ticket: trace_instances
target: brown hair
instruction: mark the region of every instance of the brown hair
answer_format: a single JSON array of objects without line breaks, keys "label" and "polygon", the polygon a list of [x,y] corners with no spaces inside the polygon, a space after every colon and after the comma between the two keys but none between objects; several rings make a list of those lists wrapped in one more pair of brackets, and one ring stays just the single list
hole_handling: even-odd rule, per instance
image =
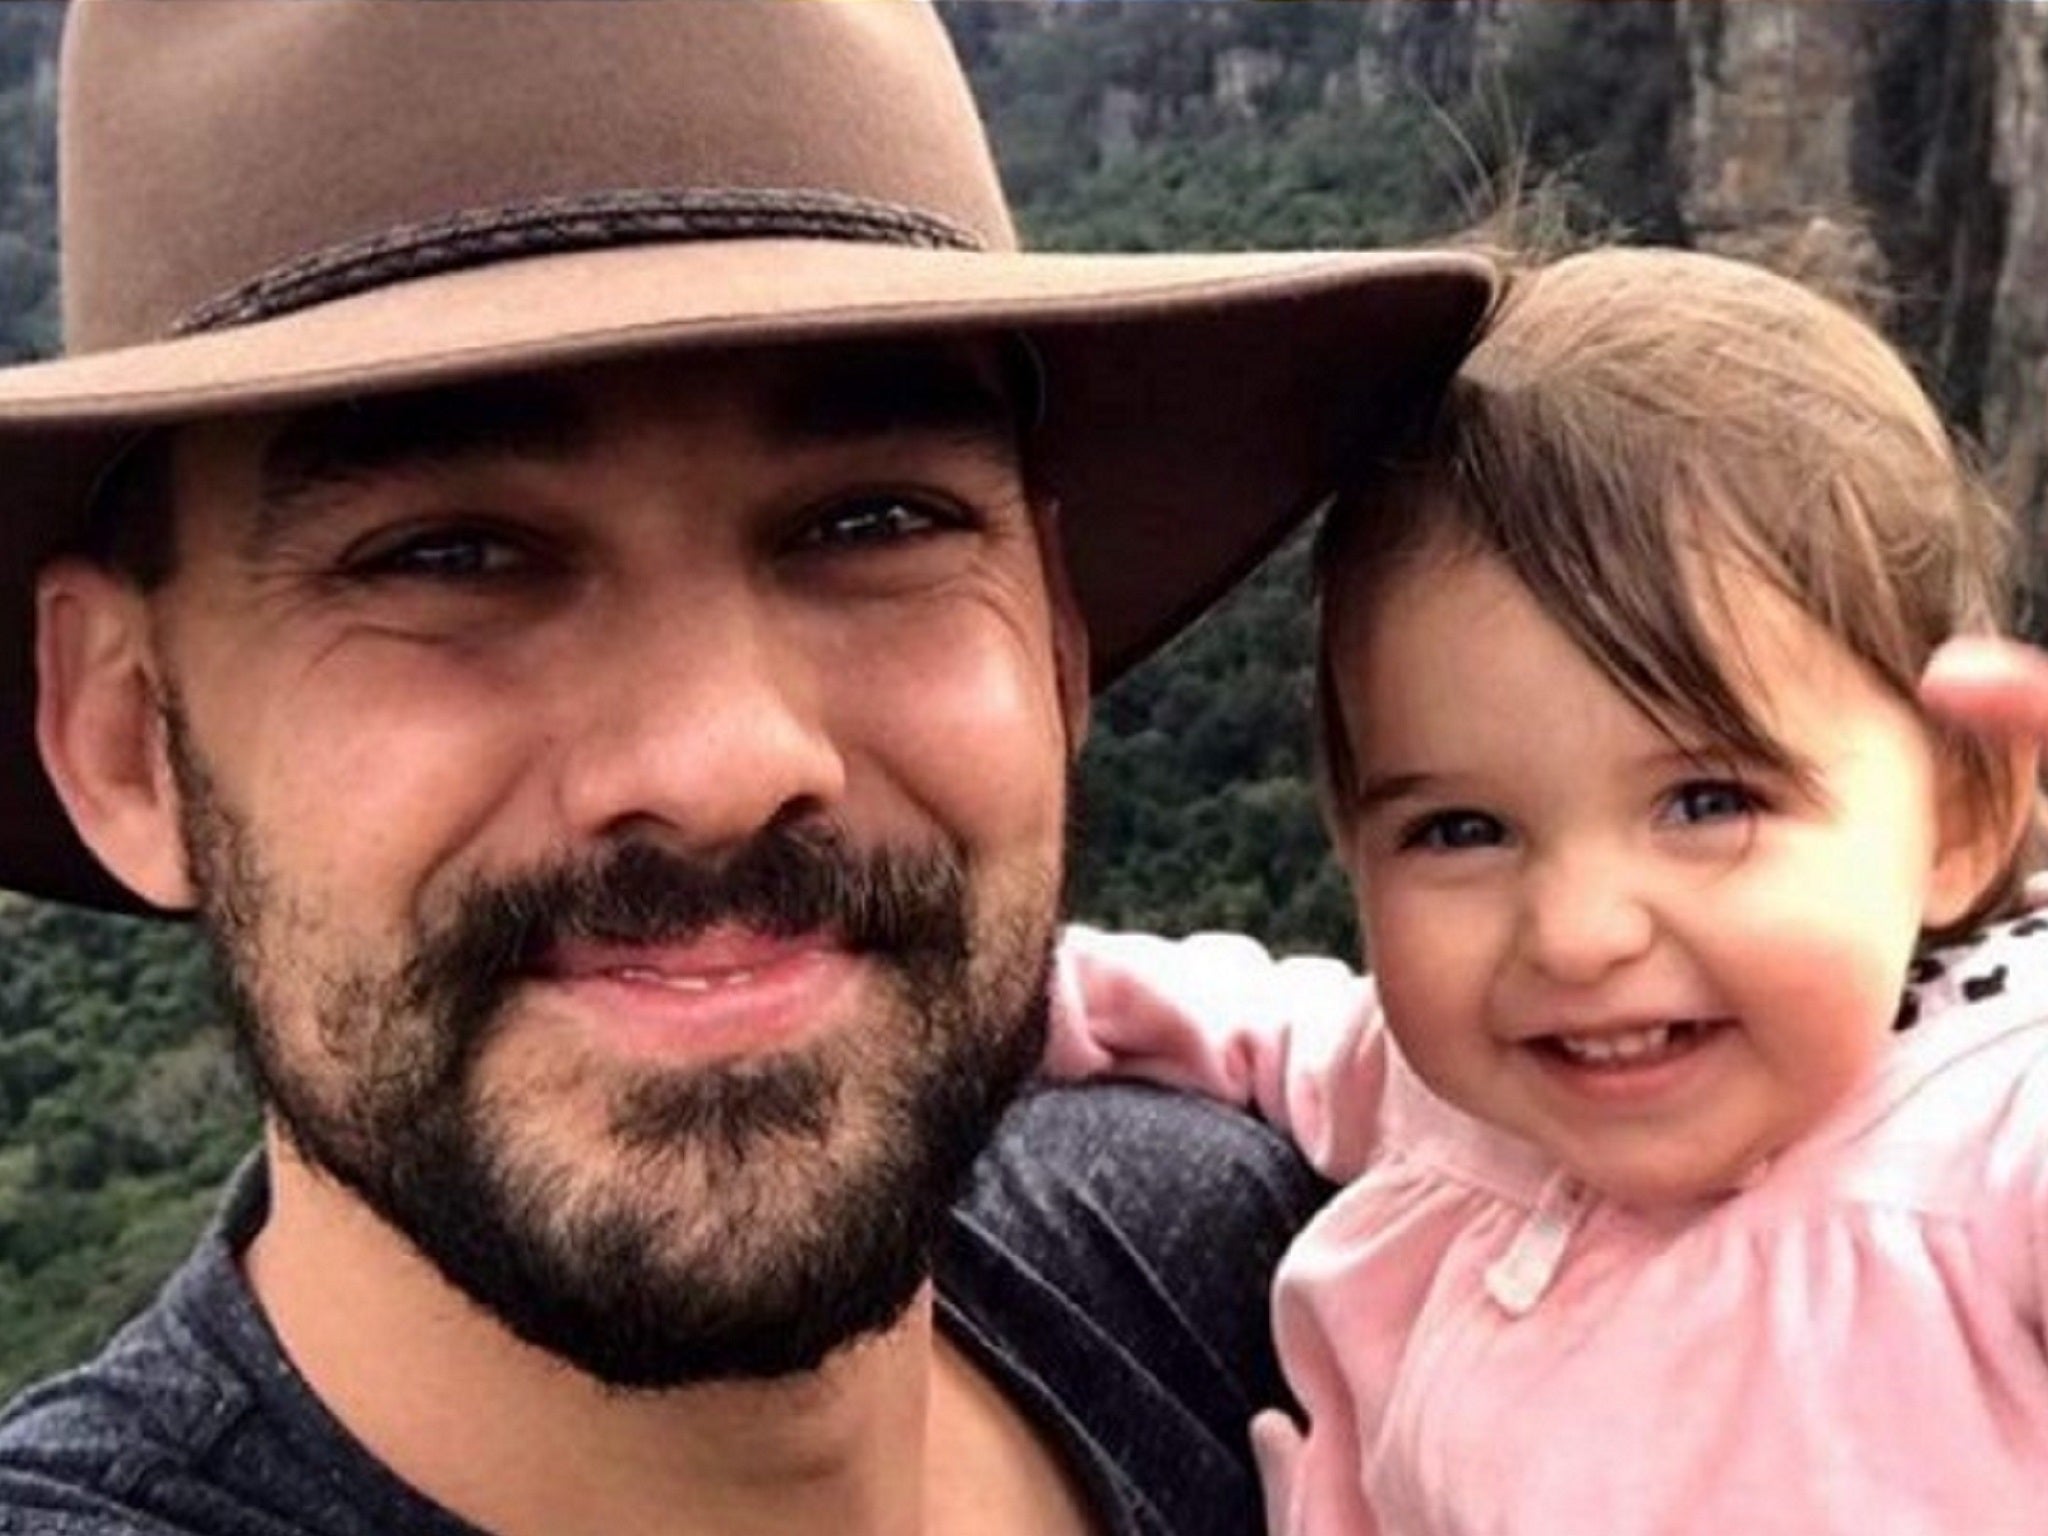
[{"label": "brown hair", "polygon": [[[1317,680],[1319,753],[1326,812],[1340,830],[1357,787],[1330,660],[1338,597],[1354,610],[1425,553],[1472,550],[1501,560],[1616,687],[1665,731],[1701,733],[1733,755],[1798,770],[1750,706],[1711,638],[1723,553],[1773,583],[1909,703],[1929,654],[1949,636],[2010,629],[2009,520],[1967,466],[1901,357],[1863,320],[1796,283],[1734,260],[1671,250],[1606,248],[1522,272],[1437,412],[1404,452],[1355,479],[1325,519],[1315,559],[1323,622]],[[1940,749],[1963,768],[1977,815],[2005,817],[2027,792],[2001,753],[1930,723]],[[1953,932],[2014,904],[2025,868],[2023,851]]]}]

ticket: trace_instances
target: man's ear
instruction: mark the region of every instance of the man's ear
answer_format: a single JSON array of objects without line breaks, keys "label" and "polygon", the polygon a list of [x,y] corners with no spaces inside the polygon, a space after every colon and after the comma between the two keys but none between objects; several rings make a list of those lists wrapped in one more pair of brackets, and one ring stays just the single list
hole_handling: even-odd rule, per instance
[{"label": "man's ear", "polygon": [[2039,792],[2040,748],[2032,740],[1982,740],[1981,750],[1999,754],[2006,777],[2002,793],[1987,794],[1979,776],[1973,775],[1956,743],[1936,743],[1936,845],[1922,927],[1938,930],[1963,920],[2009,868],[2037,826],[2042,799]]},{"label": "man's ear", "polygon": [[1060,531],[1058,502],[1043,496],[1034,498],[1034,524],[1048,594],[1055,667],[1065,721],[1069,759],[1077,759],[1086,740],[1091,696],[1089,633],[1074,596]]},{"label": "man's ear", "polygon": [[81,839],[117,878],[145,899],[163,908],[189,908],[194,898],[184,859],[177,794],[165,746],[152,626],[146,599],[134,585],[96,566],[64,559],[43,570],[37,588],[37,741],[45,767]]}]

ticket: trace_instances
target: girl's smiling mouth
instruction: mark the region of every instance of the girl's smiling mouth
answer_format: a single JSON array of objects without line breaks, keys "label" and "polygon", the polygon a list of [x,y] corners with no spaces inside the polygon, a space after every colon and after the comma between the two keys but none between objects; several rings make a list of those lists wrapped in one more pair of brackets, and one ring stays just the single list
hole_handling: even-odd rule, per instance
[{"label": "girl's smiling mouth", "polygon": [[1536,1048],[1559,1057],[1576,1066],[1623,1069],[1660,1062],[1688,1052],[1700,1045],[1709,1034],[1726,1026],[1727,1020],[1684,1018],[1625,1028],[1563,1032],[1538,1036],[1529,1043]]}]

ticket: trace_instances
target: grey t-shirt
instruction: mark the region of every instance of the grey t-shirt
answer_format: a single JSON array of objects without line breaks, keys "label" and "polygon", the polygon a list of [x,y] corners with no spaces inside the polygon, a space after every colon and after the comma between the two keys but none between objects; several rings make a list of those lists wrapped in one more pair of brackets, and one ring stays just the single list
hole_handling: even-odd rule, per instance
[{"label": "grey t-shirt", "polygon": [[[1114,1536],[1240,1536],[1260,1530],[1260,1507],[1245,1429],[1254,1410],[1284,1400],[1267,1329],[1267,1288],[1278,1253],[1326,1191],[1276,1135],[1246,1117],[1157,1089],[1105,1085],[1043,1092],[1020,1103],[981,1162],[945,1236],[937,1266],[940,1326],[1001,1383],[1065,1456]],[[477,1532],[403,1483],[349,1436],[292,1368],[243,1281],[234,1258],[262,1224],[268,1194],[259,1163],[236,1180],[217,1223],[155,1301],[86,1366],[27,1390],[0,1418],[0,1532],[74,1536],[474,1536]]]}]

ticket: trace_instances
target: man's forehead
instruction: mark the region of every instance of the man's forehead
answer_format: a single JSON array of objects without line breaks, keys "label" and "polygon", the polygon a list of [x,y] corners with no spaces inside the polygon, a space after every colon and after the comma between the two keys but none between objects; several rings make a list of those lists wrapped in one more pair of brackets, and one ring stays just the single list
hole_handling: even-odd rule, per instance
[{"label": "man's forehead", "polygon": [[626,417],[737,422],[770,449],[834,446],[901,436],[944,437],[1010,457],[1035,406],[1036,383],[1021,344],[995,339],[943,339],[758,348],[641,358],[348,399],[299,411],[197,427],[191,436],[220,438],[252,463],[261,514],[282,519],[322,492],[387,476],[505,460],[570,462],[600,450],[604,435]]}]

